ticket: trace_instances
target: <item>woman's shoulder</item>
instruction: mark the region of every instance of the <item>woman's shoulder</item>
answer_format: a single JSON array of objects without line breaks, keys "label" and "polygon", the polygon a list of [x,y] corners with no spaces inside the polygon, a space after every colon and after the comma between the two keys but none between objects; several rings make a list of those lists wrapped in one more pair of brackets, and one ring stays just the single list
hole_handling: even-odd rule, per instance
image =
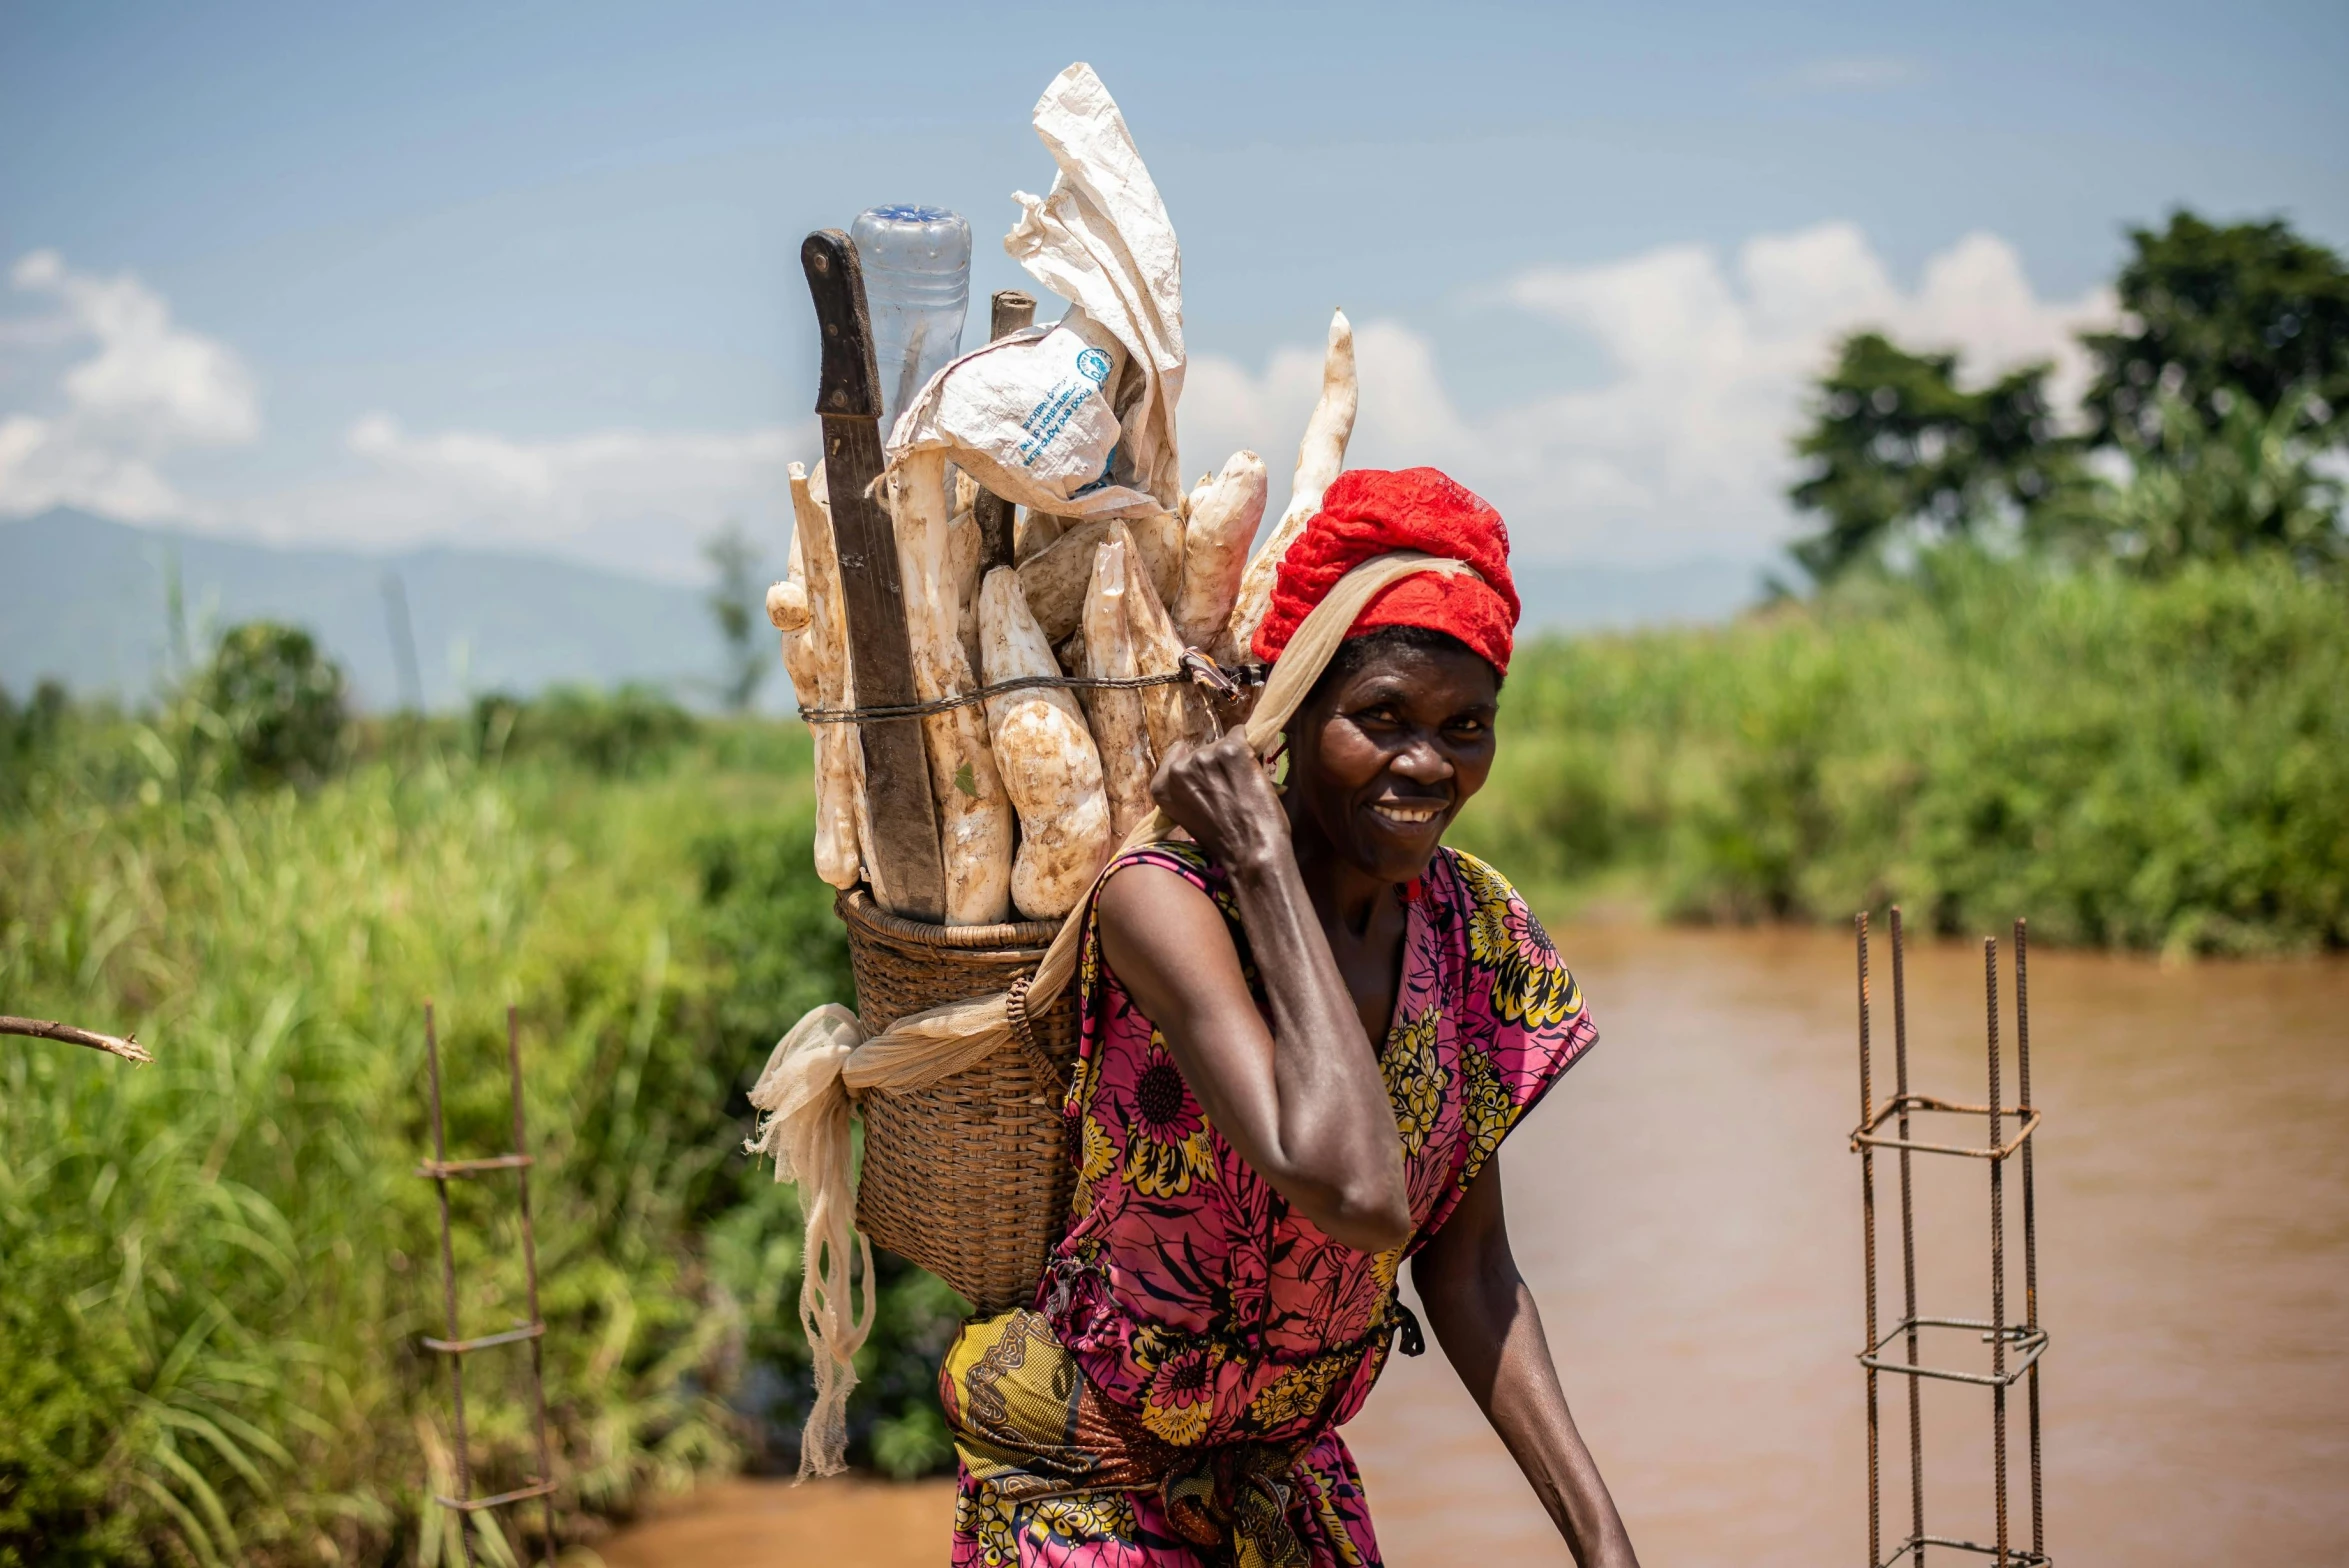
[{"label": "woman's shoulder", "polygon": [[1204,889],[1220,879],[1220,873],[1200,846],[1187,838],[1168,838],[1131,848],[1116,856],[1108,865],[1104,873],[1105,878],[1132,866],[1150,866],[1169,871]]},{"label": "woman's shoulder", "polygon": [[[1185,838],[1160,840],[1124,851],[1110,862],[1099,879],[1095,910],[1097,922],[1126,926],[1136,919],[1149,920],[1154,912],[1163,913],[1169,907],[1160,900],[1206,899],[1229,923],[1238,921],[1227,877],[1198,844]],[[1135,868],[1166,873],[1165,879],[1132,879],[1120,874]],[[1145,893],[1137,881],[1157,881],[1157,887]]]},{"label": "woman's shoulder", "polygon": [[[1238,959],[1242,975],[1253,991],[1257,983],[1251,952],[1228,877],[1194,841],[1171,838],[1129,850],[1113,859],[1099,882],[1086,947],[1088,958],[1098,954],[1100,971],[1108,970],[1111,952],[1122,952],[1124,963],[1149,962],[1146,953],[1171,954],[1185,945],[1201,942],[1220,926]],[[1125,876],[1119,873],[1138,869],[1162,874],[1148,877]],[[1084,973],[1090,982],[1095,970],[1089,965]]]}]

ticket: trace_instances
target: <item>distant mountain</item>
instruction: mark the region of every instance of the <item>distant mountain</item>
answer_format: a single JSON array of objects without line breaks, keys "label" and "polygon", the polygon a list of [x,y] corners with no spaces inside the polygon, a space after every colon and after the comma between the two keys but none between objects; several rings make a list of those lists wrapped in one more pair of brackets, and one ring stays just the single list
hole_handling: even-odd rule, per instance
[{"label": "distant mountain", "polygon": [[[703,698],[722,666],[722,649],[699,591],[540,557],[434,548],[383,557],[336,549],[275,547],[162,528],[141,528],[65,508],[0,524],[0,683],[19,694],[43,677],[57,677],[79,693],[111,692],[130,701],[149,694],[170,666],[166,574],[176,559],[192,643],[241,620],[265,617],[306,625],[350,674],[361,707],[395,707],[401,695],[394,645],[392,584],[405,600],[425,703],[443,709],[490,689],[529,692],[560,682],[656,684],[688,702]],[[1724,620],[1760,597],[1758,565],[1711,561],[1650,569],[1523,562],[1514,573],[1524,606],[1523,631],[1579,631]],[[778,667],[765,692],[765,705],[787,712],[789,690]]]},{"label": "distant mountain", "polygon": [[[699,592],[545,558],[434,548],[384,557],[323,548],[281,548],[179,531],[135,527],[62,507],[28,519],[0,522],[0,683],[20,693],[41,677],[57,677],[78,692],[144,697],[169,668],[168,565],[176,557],[192,642],[242,620],[267,617],[308,627],[350,674],[361,707],[394,707],[401,696],[392,631],[392,582],[405,598],[425,703],[439,709],[492,689],[534,692],[552,683],[646,681],[692,700],[723,667],[719,641]],[[786,687],[778,667],[769,695]]]}]

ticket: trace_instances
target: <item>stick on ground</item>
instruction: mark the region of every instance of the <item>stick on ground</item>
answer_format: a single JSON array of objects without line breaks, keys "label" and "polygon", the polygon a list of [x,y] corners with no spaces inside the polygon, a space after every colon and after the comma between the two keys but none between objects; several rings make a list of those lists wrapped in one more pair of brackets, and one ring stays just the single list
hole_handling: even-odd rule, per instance
[{"label": "stick on ground", "polygon": [[0,1033],[56,1040],[82,1045],[111,1054],[136,1064],[149,1064],[153,1059],[148,1051],[136,1043],[135,1037],[116,1037],[85,1030],[54,1021],[39,1020],[0,1014]]}]

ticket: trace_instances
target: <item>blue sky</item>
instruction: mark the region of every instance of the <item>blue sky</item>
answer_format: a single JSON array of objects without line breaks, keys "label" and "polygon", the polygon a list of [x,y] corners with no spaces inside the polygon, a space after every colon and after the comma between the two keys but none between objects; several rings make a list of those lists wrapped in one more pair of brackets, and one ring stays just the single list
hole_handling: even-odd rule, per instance
[{"label": "blue sky", "polygon": [[1502,504],[1527,555],[1595,563],[1760,558],[1785,539],[1783,442],[1806,374],[1836,333],[1865,322],[1960,346],[1984,368],[2051,353],[2098,311],[2126,229],[2183,202],[2220,217],[2279,214],[2335,246],[2349,242],[2349,8],[2154,4],[2065,6],[989,7],[985,14],[907,4],[803,12],[783,6],[23,6],[0,19],[0,512],[64,502],[227,533],[386,547],[428,539],[549,551],[670,576],[691,574],[697,538],[731,516],[779,538],[780,462],[809,454],[813,354],[797,241],[880,200],[938,201],[969,214],[978,238],[974,296],[1025,281],[999,249],[1014,189],[1045,190],[1052,167],[1027,125],[1035,96],[1064,64],[1088,59],[1117,96],[1183,239],[1191,377],[1182,413],[1187,468],[1254,444],[1285,477],[1329,309],[1343,304],[1363,337],[1362,462],[1439,461]]}]

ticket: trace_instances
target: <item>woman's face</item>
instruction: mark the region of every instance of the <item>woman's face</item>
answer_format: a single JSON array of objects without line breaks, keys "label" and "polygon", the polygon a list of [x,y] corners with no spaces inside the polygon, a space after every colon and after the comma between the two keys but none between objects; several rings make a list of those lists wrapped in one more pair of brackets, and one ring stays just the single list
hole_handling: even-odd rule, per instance
[{"label": "woman's face", "polygon": [[1467,650],[1404,647],[1380,648],[1360,668],[1318,691],[1292,724],[1288,787],[1302,812],[1341,857],[1382,880],[1404,884],[1423,873],[1452,819],[1486,781],[1494,754],[1493,726],[1499,682],[1493,667]]}]

